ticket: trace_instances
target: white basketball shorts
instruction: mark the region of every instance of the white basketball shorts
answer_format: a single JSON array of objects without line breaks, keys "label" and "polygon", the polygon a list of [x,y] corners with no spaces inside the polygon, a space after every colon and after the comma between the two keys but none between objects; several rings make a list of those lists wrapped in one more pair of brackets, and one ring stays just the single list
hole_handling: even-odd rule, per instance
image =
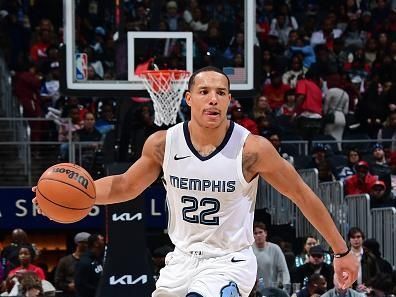
[{"label": "white basketball shorts", "polygon": [[190,292],[194,292],[200,294],[205,297],[248,297],[256,281],[257,267],[257,261],[251,247],[241,251],[232,253],[219,257],[209,257],[199,251],[193,252],[187,254],[177,249],[167,255],[165,261],[166,265],[160,272],[160,276],[156,284],[156,290],[153,292],[152,297],[184,297]]}]

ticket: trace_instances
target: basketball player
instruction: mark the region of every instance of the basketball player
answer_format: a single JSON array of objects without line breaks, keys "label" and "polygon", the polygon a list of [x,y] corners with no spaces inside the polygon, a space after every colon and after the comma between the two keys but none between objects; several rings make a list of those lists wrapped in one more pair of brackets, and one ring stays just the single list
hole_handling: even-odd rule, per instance
[{"label": "basketball player", "polygon": [[105,177],[96,181],[97,204],[109,204],[122,202],[135,198],[154,182],[163,170],[166,185],[169,214],[169,235],[176,249],[166,256],[166,265],[161,271],[153,297],[221,297],[248,296],[256,281],[257,265],[251,246],[254,241],[253,232],[253,219],[258,178],[262,177],[279,191],[291,199],[325,238],[335,253],[335,270],[340,283],[344,288],[348,287],[356,280],[358,264],[355,257],[351,254],[322,202],[303,181],[291,165],[283,159],[268,141],[262,137],[250,134],[247,130],[227,119],[227,109],[231,99],[229,78],[219,69],[212,67],[207,67],[194,72],[189,80],[186,102],[191,108],[191,120],[177,125],[165,131],[156,132],[147,139],[141,157],[123,174]]}]

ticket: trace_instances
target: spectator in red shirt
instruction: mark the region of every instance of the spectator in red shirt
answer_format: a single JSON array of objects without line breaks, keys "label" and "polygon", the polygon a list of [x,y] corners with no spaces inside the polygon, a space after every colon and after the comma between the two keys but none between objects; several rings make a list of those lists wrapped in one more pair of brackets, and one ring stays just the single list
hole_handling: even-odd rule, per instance
[{"label": "spectator in red shirt", "polygon": [[256,122],[251,119],[247,117],[243,110],[242,106],[238,105],[236,105],[231,108],[231,120],[247,129],[253,134],[259,135],[259,131]]},{"label": "spectator in red shirt", "polygon": [[369,164],[365,161],[359,161],[355,166],[357,173],[349,177],[345,181],[345,190],[347,195],[362,194],[369,193],[373,183],[375,183],[378,179],[377,177],[370,174],[369,171]]},{"label": "spectator in red shirt", "polygon": [[20,264],[21,265],[11,270],[8,275],[8,278],[11,279],[19,273],[22,273],[27,271],[31,271],[36,273],[41,280],[45,280],[45,274],[43,270],[39,267],[35,265],[31,264],[32,260],[32,256],[30,251],[29,246],[21,246],[19,250],[18,257],[19,257]]},{"label": "spectator in red shirt", "polygon": [[37,63],[41,61],[44,61],[47,57],[47,49],[50,45],[50,32],[47,30],[40,30],[39,35],[39,39],[32,46],[30,50],[30,56],[33,62]]},{"label": "spectator in red shirt", "polygon": [[278,72],[274,71],[271,74],[271,83],[264,86],[263,89],[263,95],[265,95],[272,110],[274,110],[278,109],[283,105],[285,93],[290,89],[290,86],[282,82],[282,74]]},{"label": "spectator in red shirt", "polygon": [[298,80],[295,91],[296,95],[296,104],[297,124],[297,128],[299,132],[303,139],[310,140],[316,135],[320,132],[321,127],[322,111],[322,92],[319,87],[319,83],[315,76],[314,76],[312,72],[308,71],[304,78]]},{"label": "spectator in red shirt", "polygon": [[[14,93],[23,107],[23,116],[31,118],[38,118],[43,115],[41,102],[40,99],[40,92],[41,79],[40,75],[37,71],[37,66],[33,63],[29,61],[24,61],[20,66],[20,71],[16,72],[13,82],[13,87]],[[43,123],[39,121],[28,121],[31,129],[31,141],[41,141],[43,137]]]}]

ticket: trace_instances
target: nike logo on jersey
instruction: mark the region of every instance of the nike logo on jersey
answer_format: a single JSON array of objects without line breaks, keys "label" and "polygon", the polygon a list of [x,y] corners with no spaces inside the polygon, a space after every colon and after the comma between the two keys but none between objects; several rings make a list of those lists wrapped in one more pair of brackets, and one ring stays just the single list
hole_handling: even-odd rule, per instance
[{"label": "nike logo on jersey", "polygon": [[234,262],[232,263],[247,261],[244,259],[235,259],[235,258],[234,256],[231,260],[231,262]]},{"label": "nike logo on jersey", "polygon": [[177,153],[174,157],[174,160],[180,160],[185,159],[191,157],[190,155],[186,156],[182,156],[182,157],[177,156]]}]

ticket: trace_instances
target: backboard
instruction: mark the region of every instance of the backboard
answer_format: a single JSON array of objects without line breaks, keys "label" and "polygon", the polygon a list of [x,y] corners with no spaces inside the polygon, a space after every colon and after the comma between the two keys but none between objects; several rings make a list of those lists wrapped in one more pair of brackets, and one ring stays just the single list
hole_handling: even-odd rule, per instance
[{"label": "backboard", "polygon": [[248,91],[254,88],[253,84],[255,19],[255,0],[206,1],[201,0],[198,7],[189,7],[190,1],[130,1],[64,0],[64,39],[62,69],[63,75],[61,84],[64,95],[95,95],[99,96],[136,95],[146,94],[143,83],[137,74],[142,70],[159,69],[177,69],[192,72],[204,66],[213,65],[223,70],[231,78],[231,91]]}]

